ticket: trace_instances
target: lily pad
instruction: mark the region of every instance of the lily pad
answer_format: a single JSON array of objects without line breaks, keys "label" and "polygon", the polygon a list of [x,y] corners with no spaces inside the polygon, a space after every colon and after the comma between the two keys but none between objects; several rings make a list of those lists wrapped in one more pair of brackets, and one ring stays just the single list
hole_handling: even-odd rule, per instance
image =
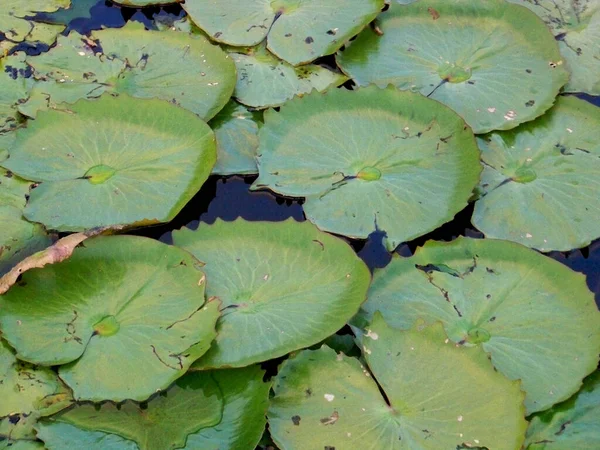
[{"label": "lily pad", "polygon": [[584,92],[594,95],[600,95],[600,47],[598,43],[600,39],[600,3],[596,0],[507,0],[525,6],[541,17],[554,34],[571,75],[570,79],[564,89],[567,92]]},{"label": "lily pad", "polygon": [[183,374],[194,361],[206,352],[215,335],[214,327],[218,316],[218,301],[204,301],[204,276],[195,259],[186,252],[150,239],[131,236],[110,236],[87,240],[84,247],[76,249],[70,259],[44,268],[31,270],[23,274],[22,281],[0,298],[0,326],[4,337],[17,351],[17,358],[36,364],[48,366],[61,365],[59,375],[73,389],[76,400],[144,400],[157,391],[164,389]]},{"label": "lily pad", "polygon": [[21,216],[32,183],[22,179],[0,167],[0,216],[2,220],[2,226],[0,230],[0,277],[7,272],[20,261],[34,253],[50,245],[51,239],[41,225],[28,222]]},{"label": "lily pad", "polygon": [[30,82],[23,76],[26,69],[25,60],[25,55],[18,53],[13,55],[0,59],[0,133],[4,134],[13,129],[18,125],[19,120],[17,108],[19,101],[27,98]]},{"label": "lily pad", "polygon": [[27,219],[45,224],[48,229],[64,231],[77,231],[89,228],[122,224],[149,224],[170,221],[198,191],[210,173],[216,158],[214,134],[204,122],[188,111],[159,100],[141,100],[122,95],[117,98],[106,96],[94,101],[82,100],[65,110],[44,111],[26,128],[19,130],[8,160],[1,164],[24,178],[40,182],[40,186],[33,190],[24,214]]},{"label": "lily pad", "polygon": [[293,65],[305,64],[321,56],[332,54],[373,20],[384,6],[384,0],[340,0],[324,2],[320,0],[229,0],[225,9],[222,3],[211,0],[187,0],[182,6],[198,26],[202,29],[215,41],[236,46],[253,46],[267,38],[268,47],[275,55]]},{"label": "lily pad", "polygon": [[[27,17],[33,16],[38,12],[51,12],[70,6],[71,0],[3,0],[0,10],[0,33],[5,34],[5,39],[16,43],[24,41],[34,31],[37,26],[45,27],[47,30],[48,24],[41,24],[28,20]],[[62,30],[57,29],[56,35]]]},{"label": "lily pad", "polygon": [[[129,22],[125,27],[118,29],[109,29],[93,32],[90,40],[73,32],[67,37],[59,39],[57,47],[44,54],[28,58],[27,62],[35,69],[34,78],[53,81],[59,85],[50,91],[51,101],[57,104],[63,101],[72,102],[75,90],[82,90],[81,98],[97,97],[104,92],[124,93],[139,98],[157,98],[177,104],[195,113],[205,120],[212,118],[227,102],[233,93],[236,77],[234,64],[230,57],[217,46],[213,45],[203,36],[175,31],[146,31],[141,23]],[[90,46],[95,40],[99,42],[102,52]]]},{"label": "lily pad", "polygon": [[262,113],[251,111],[234,101],[230,101],[209,124],[215,133],[217,144],[217,162],[211,173],[221,175],[244,174],[254,174],[259,172],[256,163],[256,150],[259,144],[258,133],[259,128],[262,124]]},{"label": "lily pad", "polygon": [[585,380],[582,389],[573,397],[547,411],[538,414],[533,417],[527,433],[526,448],[530,450],[595,450],[600,448],[600,371],[596,371]]},{"label": "lily pad", "polygon": [[[276,445],[281,449],[364,448],[398,450],[433,450],[463,448],[460,446],[513,450],[519,448],[524,438],[526,422],[524,418],[523,395],[517,382],[511,382],[493,369],[484,352],[477,348],[463,349],[449,343],[440,324],[405,331],[393,330],[378,315],[370,328],[370,337],[364,337],[365,356],[371,372],[356,359],[339,354],[325,346],[315,351],[304,351],[284,362],[277,376],[268,416],[270,431]],[[372,377],[376,379],[387,398],[383,397]]]},{"label": "lily pad", "polygon": [[251,366],[242,369],[211,371],[212,377],[218,384],[223,396],[223,409],[222,418],[219,424],[205,428],[196,433],[189,435],[185,449],[192,450],[200,449],[205,450],[241,450],[254,449],[262,436],[266,423],[266,413],[269,403],[269,394],[271,383],[263,382],[264,372],[257,366]]},{"label": "lily pad", "polygon": [[516,5],[500,0],[487,0],[474,2],[470,0],[428,0],[405,5],[391,4],[389,9],[378,17],[379,33],[368,28],[336,58],[340,67],[360,85],[372,83],[382,86],[393,84],[404,90],[418,91],[449,106],[462,116],[476,133],[509,129],[540,116],[551,107],[560,89],[568,80],[569,75],[563,64],[557,44],[549,30],[536,15]]},{"label": "lily pad", "polygon": [[340,329],[354,314],[364,300],[370,279],[368,269],[347,243],[320,231],[309,222],[299,223],[291,219],[280,223],[262,222],[249,222],[239,219],[233,222],[218,221],[211,225],[201,224],[197,230],[184,229],[172,232],[174,244],[192,253],[205,264],[203,268],[208,278],[207,295],[217,297],[223,302],[222,317],[217,326],[218,333],[215,342],[209,351],[194,367],[199,368],[241,367],[281,356],[291,351],[315,344]]},{"label": "lily pad", "polygon": [[239,102],[252,107],[259,108],[273,107],[281,105],[296,95],[306,94],[312,90],[323,91],[328,88],[341,85],[348,79],[345,75],[334,72],[318,65],[307,65],[296,67],[278,59],[262,46],[249,50],[246,54],[238,53],[230,53],[237,67],[238,78],[234,95]]},{"label": "lily pad", "polygon": [[584,276],[547,257],[520,245],[504,241],[460,238],[450,243],[429,242],[411,258],[396,257],[385,269],[376,272],[367,302],[363,306],[361,315],[369,317],[379,310],[391,326],[408,330],[418,318],[429,323],[442,321],[451,340],[461,346],[479,346],[489,353],[494,366],[509,379],[522,381],[528,413],[544,410],[556,403],[566,399],[579,389],[582,379],[596,368],[600,351],[600,315],[595,304],[593,295],[587,288]]},{"label": "lily pad", "polygon": [[600,130],[600,108],[573,97],[559,97],[555,106],[544,116],[510,131],[492,133],[478,139],[484,166],[483,174],[479,189],[480,197],[475,206],[472,223],[488,237],[512,240],[543,251],[558,250],[564,251],[585,246],[600,236],[600,144],[598,137]]},{"label": "lily pad", "polygon": [[35,439],[33,432],[33,426],[39,417],[53,414],[69,406],[72,400],[69,391],[59,379],[55,372],[49,369],[37,367],[17,360],[13,351],[4,341],[0,340],[0,392],[0,397],[3,401],[0,405],[0,439],[14,440],[23,439]]},{"label": "lily pad", "polygon": [[93,450],[117,449],[132,450],[167,450],[184,447],[188,434],[220,423],[223,400],[218,386],[209,373],[196,372],[188,374],[181,378],[167,391],[154,397],[144,405],[128,401],[120,405],[105,403],[100,406],[89,404],[80,405],[65,412],[52,417],[38,425],[38,435],[46,444],[50,450],[56,449],[83,448]]},{"label": "lily pad", "polygon": [[371,86],[353,91],[338,89],[325,94],[315,93],[287,102],[278,113],[272,110],[265,112],[265,124],[259,133],[260,145],[258,152],[259,176],[251,189],[268,188],[285,196],[306,198],[304,209],[307,218],[324,230],[356,238],[364,238],[377,229],[388,233],[384,243],[390,251],[402,242],[421,236],[453,218],[455,214],[466,206],[480,175],[479,153],[471,131],[457,114],[439,103],[415,93],[401,91],[391,86],[385,89]]}]

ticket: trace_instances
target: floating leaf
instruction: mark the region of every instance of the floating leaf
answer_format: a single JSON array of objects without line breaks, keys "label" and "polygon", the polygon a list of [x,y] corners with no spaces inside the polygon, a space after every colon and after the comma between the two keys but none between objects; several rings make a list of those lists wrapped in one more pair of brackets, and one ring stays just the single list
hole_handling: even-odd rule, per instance
[{"label": "floating leaf", "polygon": [[256,164],[256,150],[259,144],[258,135],[259,128],[262,124],[262,114],[258,112],[253,112],[234,101],[230,101],[209,124],[215,133],[217,144],[217,162],[211,173],[224,175],[241,174],[254,174],[258,172]]},{"label": "floating leaf", "polygon": [[96,401],[107,400],[120,401],[125,399],[144,400],[159,389],[164,389],[184,373],[194,361],[207,351],[215,335],[214,327],[218,314],[218,301],[204,302],[204,276],[194,258],[186,252],[150,239],[131,236],[112,236],[90,239],[66,261],[26,272],[20,282],[0,298],[0,325],[4,338],[17,350],[19,359],[46,366],[66,364],[59,369],[60,376],[73,390],[75,399]]},{"label": "floating leaf", "polygon": [[477,348],[460,348],[448,342],[440,324],[406,331],[392,330],[378,315],[370,328],[370,337],[364,337],[365,357],[374,377],[379,383],[389,402],[382,396],[369,371],[356,359],[339,354],[325,346],[315,351],[304,351],[284,362],[277,376],[268,416],[271,434],[279,449],[365,448],[399,450],[420,449],[425,450],[456,449],[461,445],[510,450],[518,449],[523,441],[526,425],[524,418],[523,395],[517,382],[511,382],[493,369],[484,352]]},{"label": "floating leaf", "polygon": [[596,0],[507,0],[525,6],[541,17],[555,35],[560,49],[571,75],[570,80],[564,88],[566,92],[584,92],[594,95],[600,95],[600,47],[598,43],[600,39],[600,3]]},{"label": "floating leaf", "polygon": [[195,113],[206,120],[210,119],[227,103],[235,87],[235,65],[226,53],[202,36],[174,31],[147,31],[141,23],[130,22],[124,28],[93,31],[91,38],[98,41],[103,52],[98,52],[88,44],[92,41],[74,32],[59,40],[58,46],[45,54],[28,58],[27,62],[35,69],[35,78],[39,80],[50,80],[59,84],[51,88],[46,87],[53,103],[72,102],[74,94],[84,98],[96,97],[105,92],[125,93],[138,98],[157,98],[177,104]]},{"label": "floating leaf", "polygon": [[[202,429],[216,425],[220,422],[223,402],[219,388],[209,373],[195,372],[186,375],[180,379],[167,391],[154,397],[144,406],[128,401],[118,406],[111,403],[105,403],[100,406],[85,403],[38,424],[39,437],[45,442],[49,449],[83,448],[93,450],[117,449],[122,450],[166,450],[184,447],[188,435]],[[135,441],[136,445],[127,440]]]},{"label": "floating leaf", "polygon": [[203,429],[196,433],[189,435],[185,449],[192,450],[200,449],[205,450],[241,450],[254,449],[262,436],[266,423],[266,413],[269,402],[269,394],[271,383],[266,383],[262,381],[264,373],[258,366],[252,366],[241,369],[222,370],[210,372],[222,392],[224,404],[222,418],[219,424]]},{"label": "floating leaf", "polygon": [[184,229],[172,232],[174,244],[189,251],[206,264],[203,268],[208,278],[207,295],[218,297],[223,303],[223,315],[217,326],[218,332],[215,342],[207,354],[194,367],[201,368],[240,367],[274,358],[318,342],[340,329],[357,310],[364,300],[370,279],[368,269],[347,244],[339,239],[320,231],[310,223],[298,223],[291,219],[280,223],[260,222],[249,222],[239,219],[233,222],[216,221],[214,225],[202,225],[195,231]]},{"label": "floating leaf", "polygon": [[[19,121],[17,107],[19,101],[26,98],[30,83],[24,75],[26,68],[24,55],[19,53],[0,59],[0,133],[4,134],[8,131],[16,127]],[[3,145],[6,138],[2,137]]]},{"label": "floating leaf", "polygon": [[597,450],[600,446],[600,371],[596,371],[585,380],[582,389],[573,397],[547,411],[538,414],[533,417],[527,433],[526,448],[530,450]]},{"label": "floating leaf", "polygon": [[360,85],[371,83],[385,86],[391,83],[402,89],[418,91],[449,106],[462,116],[477,134],[497,129],[509,129],[539,116],[551,107],[557,94],[568,79],[557,44],[549,31],[534,14],[503,0],[428,0],[406,5],[391,4],[390,9],[378,17],[379,34],[368,28],[338,56],[338,65]]},{"label": "floating leaf", "polygon": [[170,221],[197,192],[209,175],[216,158],[214,134],[206,124],[190,112],[159,100],[143,100],[122,96],[116,98],[105,96],[95,101],[80,101],[66,110],[55,110],[43,112],[26,128],[19,130],[8,160],[2,163],[5,167],[27,179],[43,182],[33,190],[24,214],[27,219],[45,224],[48,229],[72,231],[123,224],[147,224]]},{"label": "floating leaf", "polygon": [[[28,36],[35,32],[36,27],[40,26],[48,30],[48,24],[41,24],[28,20],[27,17],[34,16],[36,12],[52,12],[70,5],[70,0],[2,0],[2,4],[0,10],[0,31],[4,36],[5,40],[16,43],[26,40]],[[62,30],[56,28],[56,35]]]},{"label": "floating leaf", "polygon": [[[0,216],[2,220],[2,227],[0,227],[0,278],[20,261],[50,244],[51,240],[42,226],[28,222],[22,216],[22,211],[26,203],[26,197],[29,193],[32,183],[22,179],[0,167]],[[2,290],[0,281],[0,292]]]},{"label": "floating leaf", "polygon": [[384,0],[340,0],[324,2],[320,0],[229,0],[225,8],[222,3],[211,0],[187,0],[182,6],[197,25],[216,41],[235,46],[252,46],[261,42],[267,37],[269,50],[282,59],[293,65],[305,64],[321,56],[332,54],[373,20],[384,5]]},{"label": "floating leaf", "polygon": [[418,237],[448,221],[466,205],[480,174],[479,154],[471,131],[457,114],[440,104],[415,93],[402,92],[391,86],[385,89],[372,86],[354,91],[334,90],[324,94],[315,93],[289,102],[278,112],[271,110],[265,113],[265,125],[261,128],[258,155],[260,176],[251,189],[268,188],[285,196],[306,197],[304,209],[308,219],[324,230],[356,238],[364,238],[377,229],[387,232],[386,247],[391,250],[401,243]]},{"label": "floating leaf", "polygon": [[2,225],[0,229],[0,277],[9,272],[18,262],[39,251],[51,244],[51,239],[46,233],[44,229],[41,225],[26,221],[22,216],[22,210],[13,206],[0,204],[0,216],[2,219]]},{"label": "floating leaf", "polygon": [[69,391],[58,378],[56,373],[46,368],[36,367],[17,360],[12,350],[4,341],[0,340],[0,397],[3,401],[0,405],[0,439],[16,440],[21,439],[35,439],[33,432],[33,426],[38,418],[45,415],[53,414],[69,406],[72,400]]},{"label": "floating leaf", "polygon": [[492,133],[478,139],[484,165],[483,174],[479,189],[482,195],[475,205],[472,223],[488,237],[512,240],[543,251],[572,249],[586,246],[600,235],[600,142],[598,138],[600,131],[600,109],[582,100],[571,97],[559,97],[555,106],[544,116],[510,131]]},{"label": "floating leaf", "polygon": [[408,330],[418,318],[430,323],[442,321],[451,340],[462,346],[481,346],[490,356],[495,367],[509,379],[522,381],[528,413],[543,410],[567,398],[578,390],[582,379],[596,368],[600,351],[600,314],[581,274],[573,272],[561,264],[525,247],[505,241],[460,238],[450,243],[429,242],[411,258],[395,257],[390,265],[376,273],[367,302],[363,305],[362,314],[368,316],[379,310],[391,326]]},{"label": "floating leaf", "polygon": [[278,59],[262,46],[250,50],[247,54],[237,53],[230,53],[237,67],[238,77],[234,95],[238,101],[249,106],[259,108],[273,107],[281,105],[296,95],[301,95],[309,92],[314,89],[322,91],[332,86],[338,86],[348,80],[346,76],[317,65],[308,65],[296,67]]}]

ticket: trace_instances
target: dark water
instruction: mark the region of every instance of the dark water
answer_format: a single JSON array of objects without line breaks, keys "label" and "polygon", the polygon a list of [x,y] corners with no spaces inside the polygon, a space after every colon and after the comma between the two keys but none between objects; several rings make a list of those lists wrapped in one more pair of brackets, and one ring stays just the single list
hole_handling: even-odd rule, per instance
[{"label": "dark water", "polygon": [[[186,226],[196,228],[199,222],[212,223],[218,218],[229,220],[241,217],[247,220],[281,221],[291,217],[297,220],[305,220],[300,202],[278,197],[268,192],[250,192],[249,187],[254,177],[211,177],[198,193],[171,223],[155,227],[138,230],[135,234],[156,238],[167,243],[171,242],[170,231]],[[44,21],[68,25],[65,33],[74,30],[82,34],[104,27],[121,27],[129,20],[141,22],[149,29],[155,29],[155,20],[165,23],[185,16],[181,6],[173,5],[140,9],[121,7],[104,0],[72,0],[74,8],[51,14],[41,14],[35,17]],[[577,271],[584,273],[587,277],[588,286],[596,294],[596,301],[600,306],[600,239],[588,247],[568,252],[553,252],[548,255]],[[471,225],[472,205],[458,214],[453,221],[418,239],[402,245],[395,251],[403,256],[410,256],[418,246],[430,239],[449,241],[461,235],[479,238],[483,236]],[[383,233],[374,233],[365,241],[348,240],[359,255],[371,269],[385,267],[392,257],[382,246]],[[47,50],[46,46],[31,47],[23,46],[18,49],[34,54]],[[577,96],[600,107],[600,98],[582,94]],[[329,65],[335,64],[331,58],[325,58],[322,63]]]}]

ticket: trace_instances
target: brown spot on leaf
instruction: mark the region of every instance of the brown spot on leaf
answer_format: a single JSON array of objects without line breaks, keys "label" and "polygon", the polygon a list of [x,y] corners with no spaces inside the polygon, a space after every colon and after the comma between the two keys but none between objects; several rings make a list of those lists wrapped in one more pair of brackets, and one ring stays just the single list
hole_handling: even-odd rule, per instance
[{"label": "brown spot on leaf", "polygon": [[297,415],[295,415],[290,418],[295,426],[299,426],[300,425],[301,417]]},{"label": "brown spot on leaf", "polygon": [[314,39],[310,36],[308,36],[307,38],[306,36],[305,43],[310,44],[314,42]]},{"label": "brown spot on leaf", "polygon": [[428,7],[428,11],[431,16],[433,20],[435,20],[439,19],[440,15],[434,8],[430,7]]}]

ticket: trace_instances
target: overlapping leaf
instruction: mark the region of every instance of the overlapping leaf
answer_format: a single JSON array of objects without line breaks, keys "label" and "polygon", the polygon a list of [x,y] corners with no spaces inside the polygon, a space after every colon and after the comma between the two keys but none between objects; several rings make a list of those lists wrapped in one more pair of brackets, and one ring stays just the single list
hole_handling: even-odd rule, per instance
[{"label": "overlapping leaf", "polygon": [[[519,448],[524,438],[526,423],[524,419],[523,396],[518,382],[511,382],[493,369],[484,352],[477,348],[464,349],[449,343],[440,324],[405,331],[393,330],[378,316],[369,328],[369,334],[363,338],[364,355],[371,372],[356,359],[338,355],[326,346],[317,351],[304,351],[286,361],[277,376],[268,416],[270,431],[276,444],[281,450],[329,448],[343,449],[362,448],[401,450],[432,450],[474,447],[513,450]],[[371,373],[387,397],[383,397]]]},{"label": "overlapping leaf", "polygon": [[479,155],[472,133],[457,114],[439,103],[414,93],[402,92],[391,86],[385,89],[373,86],[353,91],[333,90],[325,94],[315,93],[289,102],[278,112],[272,110],[265,113],[265,125],[261,128],[258,158],[260,176],[251,189],[267,188],[285,196],[306,198],[304,209],[308,219],[324,230],[356,238],[364,238],[377,229],[387,232],[386,247],[391,250],[401,243],[423,235],[449,220],[466,205],[480,174]]},{"label": "overlapping leaf", "polygon": [[122,95],[117,98],[105,95],[100,100],[82,100],[66,109],[44,111],[28,127],[18,131],[17,139],[10,152],[10,158],[1,164],[24,178],[42,183],[32,193],[23,215],[29,220],[42,223],[49,229],[64,231],[77,231],[89,228],[122,224],[147,224],[170,221],[196,193],[207,178],[216,160],[215,138],[213,133],[205,123],[189,111],[156,99],[141,100]]},{"label": "overlapping leaf", "polygon": [[489,237],[512,240],[543,251],[558,250],[564,251],[585,246],[600,236],[600,151],[600,109],[574,97],[560,97],[554,107],[545,116],[510,131],[492,133],[478,138],[484,169],[479,189],[480,197],[475,206],[472,223]]},{"label": "overlapping leaf", "polygon": [[130,236],[113,236],[90,239],[66,261],[26,272],[21,281],[0,298],[0,327],[6,340],[15,348],[20,359],[44,366],[62,365],[59,370],[60,376],[73,390],[75,399],[98,401],[109,399],[116,401],[127,399],[144,400],[157,391],[165,388],[184,373],[191,364],[207,351],[215,335],[214,327],[218,316],[218,301],[204,301],[204,276],[195,259],[186,252],[149,239]]},{"label": "overlapping leaf", "polygon": [[564,88],[566,92],[586,92],[593,95],[600,95],[600,47],[598,43],[600,39],[600,3],[596,0],[507,0],[525,6],[540,16],[556,36],[561,51],[571,75],[570,80]]},{"label": "overlapping leaf", "polygon": [[384,0],[338,0],[324,2],[320,0],[230,0],[225,4],[211,0],[188,0],[182,5],[194,22],[216,41],[237,46],[252,46],[261,42],[266,38],[269,50],[282,59],[293,65],[305,64],[321,56],[332,54],[373,20],[384,5]]},{"label": "overlapping leaf", "polygon": [[489,353],[494,366],[509,379],[522,381],[528,413],[540,411],[568,398],[579,389],[582,379],[596,368],[600,351],[600,314],[582,275],[574,272],[557,262],[525,247],[505,241],[460,238],[450,243],[428,243],[411,258],[395,257],[390,265],[376,273],[367,301],[363,306],[362,315],[369,317],[379,310],[390,325],[402,329],[409,329],[417,319],[423,319],[428,323],[442,321],[451,341],[463,346],[480,346]]},{"label": "overlapping leaf", "polygon": [[[145,30],[142,24],[131,22],[121,29],[109,29],[93,32],[90,40],[73,32],[69,36],[60,38],[57,47],[44,54],[28,58],[27,62],[35,69],[35,77],[39,80],[49,80],[53,83],[39,87],[40,92],[53,104],[73,101],[77,98],[96,97],[107,91],[118,93],[125,93],[137,98],[157,98],[177,104],[209,121],[228,101],[235,86],[235,68],[233,62],[226,53],[202,36],[168,30],[159,32]],[[94,40],[99,41],[102,53],[95,46]]]},{"label": "overlapping leaf", "polygon": [[568,79],[557,44],[549,31],[535,14],[503,0],[432,0],[403,5],[393,2],[388,10],[378,17],[379,33],[368,28],[338,56],[338,62],[342,69],[361,85],[372,83],[385,86],[391,83],[404,90],[418,91],[449,106],[462,116],[477,134],[497,129],[509,129],[539,116],[552,106],[554,99]]},{"label": "overlapping leaf", "polygon": [[203,268],[208,277],[207,295],[217,297],[223,302],[222,317],[218,323],[216,340],[207,354],[193,366],[199,368],[240,367],[278,357],[294,350],[312,345],[334,333],[350,319],[364,300],[370,279],[368,269],[347,244],[339,239],[320,231],[309,222],[299,223],[291,219],[281,223],[247,222],[240,219],[230,223],[218,221],[213,225],[202,224],[196,231],[185,229],[173,232],[174,243],[193,254],[206,264]]}]

